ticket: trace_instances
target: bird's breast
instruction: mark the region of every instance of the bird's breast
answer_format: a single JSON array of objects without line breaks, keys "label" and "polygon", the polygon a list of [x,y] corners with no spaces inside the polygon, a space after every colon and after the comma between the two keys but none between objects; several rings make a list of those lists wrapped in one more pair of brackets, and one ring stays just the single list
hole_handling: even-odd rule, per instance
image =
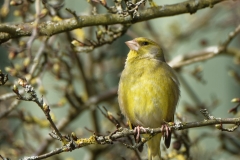
[{"label": "bird's breast", "polygon": [[156,61],[150,62],[146,62],[133,64],[129,66],[127,64],[121,76],[121,79],[119,85],[119,97],[120,107],[123,112],[128,118],[131,123],[135,125],[139,125],[147,127],[159,127],[165,121],[171,121],[173,117],[178,99],[179,93],[178,86],[178,82],[174,74],[172,69],[165,63]]}]

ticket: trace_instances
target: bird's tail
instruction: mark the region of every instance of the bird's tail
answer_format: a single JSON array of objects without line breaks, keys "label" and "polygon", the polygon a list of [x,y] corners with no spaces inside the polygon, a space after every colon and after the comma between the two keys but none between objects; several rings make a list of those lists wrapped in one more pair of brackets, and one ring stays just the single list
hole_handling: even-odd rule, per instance
[{"label": "bird's tail", "polygon": [[160,147],[160,143],[162,135],[163,134],[158,134],[156,135],[151,139],[147,142],[148,146],[148,160],[161,160],[161,154]]}]

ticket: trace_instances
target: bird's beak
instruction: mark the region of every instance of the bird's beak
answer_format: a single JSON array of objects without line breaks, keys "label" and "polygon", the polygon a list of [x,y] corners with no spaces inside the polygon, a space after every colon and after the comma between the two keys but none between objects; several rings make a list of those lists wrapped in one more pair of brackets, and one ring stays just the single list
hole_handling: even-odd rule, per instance
[{"label": "bird's beak", "polygon": [[133,50],[138,51],[139,47],[140,47],[138,43],[134,40],[129,41],[125,42],[126,44],[130,49],[131,50]]}]

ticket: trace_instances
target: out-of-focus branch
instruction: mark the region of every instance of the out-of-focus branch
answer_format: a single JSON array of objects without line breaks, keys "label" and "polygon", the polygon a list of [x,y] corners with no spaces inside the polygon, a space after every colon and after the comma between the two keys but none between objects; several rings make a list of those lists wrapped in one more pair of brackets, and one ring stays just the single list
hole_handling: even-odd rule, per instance
[{"label": "out-of-focus branch", "polygon": [[182,55],[176,57],[168,63],[172,68],[182,68],[180,67],[185,66],[193,63],[202,61],[207,60],[219,54],[220,53],[219,46],[213,46],[206,48],[202,50],[194,52],[188,54]]},{"label": "out-of-focus branch", "polygon": [[35,26],[32,31],[32,34],[27,43],[28,53],[29,57],[32,58],[31,47],[35,39],[37,38],[38,34],[37,26],[38,26],[40,19],[39,17],[40,13],[40,5],[41,7],[40,2],[40,0],[36,0],[35,6],[36,12],[36,16],[35,16],[36,18],[34,24]]},{"label": "out-of-focus branch", "polygon": [[[60,33],[72,30],[77,28],[81,28],[90,26],[103,25],[122,24],[135,23],[144,21],[156,18],[171,16],[187,13],[193,14],[199,10],[208,7],[212,7],[216,4],[226,0],[204,0],[200,1],[192,0],[174,4],[155,7],[149,8],[138,13],[139,16],[135,16],[134,19],[131,15],[125,16],[118,14],[101,14],[89,16],[85,15],[80,16],[76,19],[76,17],[56,22],[52,21],[43,22],[38,24],[37,29],[39,36],[51,36]],[[36,26],[36,23],[24,23],[20,24],[13,25],[7,24],[0,24],[0,43],[6,42],[8,40],[13,38],[17,38],[25,36],[31,36],[33,31]]]},{"label": "out-of-focus branch", "polygon": [[8,80],[8,74],[1,73],[3,72],[0,70],[0,86],[5,84]]},{"label": "out-of-focus branch", "polygon": [[7,109],[6,111],[0,113],[0,119],[4,118],[5,117],[13,110],[17,107],[20,102],[21,101],[16,100],[15,99]]},{"label": "out-of-focus branch", "polygon": [[[218,55],[220,55],[219,52],[220,54],[219,46],[212,46],[196,52],[187,54],[185,55],[181,55],[176,57],[168,63],[172,68],[182,68],[180,67],[185,66],[194,63],[207,60],[212,58]],[[223,51],[224,55],[228,55],[240,57],[240,50],[236,48],[232,47],[229,47],[229,49],[228,47],[224,53]]]},{"label": "out-of-focus branch", "polygon": [[235,56],[240,57],[240,50],[236,49],[237,48],[228,47],[228,46],[233,39],[240,33],[240,25],[238,25],[233,32],[230,32],[228,38],[221,44],[217,46],[214,46],[208,47],[200,51],[195,51],[197,52],[187,54],[185,55],[181,55],[175,58],[170,62],[168,63],[171,67],[175,68],[179,68],[186,65],[201,61],[207,60],[217,55],[218,55],[222,54]]}]

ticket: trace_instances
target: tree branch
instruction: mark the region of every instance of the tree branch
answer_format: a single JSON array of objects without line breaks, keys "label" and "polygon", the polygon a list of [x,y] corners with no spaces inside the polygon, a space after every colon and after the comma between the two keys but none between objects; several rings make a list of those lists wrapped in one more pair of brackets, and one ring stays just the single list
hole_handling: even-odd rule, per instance
[{"label": "tree branch", "polygon": [[[23,159],[32,160],[36,160],[53,156],[54,155],[59,154],[63,152],[67,152],[93,144],[99,144],[104,145],[109,144],[113,144],[113,142],[118,142],[118,139],[132,135],[136,134],[134,130],[132,129],[123,128],[119,128],[117,131],[105,136],[101,136],[93,135],[88,138],[86,138],[68,137],[71,139],[67,145],[60,148],[58,148],[48,153],[38,156],[26,157]],[[205,120],[197,122],[178,122],[173,125],[170,124],[171,131],[176,130],[183,130],[191,128],[195,128],[199,127],[215,125],[216,128],[221,130],[230,132],[235,130],[235,129],[239,127],[240,123],[240,118],[214,118],[213,116],[209,116],[212,118],[208,118]],[[163,132],[161,127],[159,128],[149,128],[141,129],[140,132],[142,134],[149,134],[150,138],[157,133],[159,133]],[[229,129],[223,128],[220,127],[224,124],[234,124],[234,126]],[[139,145],[138,144],[138,143],[131,146],[129,147],[136,150]],[[145,143],[146,141],[144,138],[140,143]],[[149,140],[148,137],[147,140]]]},{"label": "tree branch", "polygon": [[[39,36],[50,36],[75,29],[80,28],[91,26],[102,25],[124,24],[128,24],[128,23],[132,24],[156,18],[171,16],[187,13],[193,14],[199,10],[208,7],[212,7],[216,4],[226,0],[204,0],[198,1],[194,0],[190,0],[184,2],[168,5],[161,6],[149,8],[139,12],[139,16],[135,16],[134,19],[131,15],[125,16],[120,15],[122,14],[106,14],[90,15],[86,15],[78,16],[77,19],[75,17],[56,22],[52,21],[43,22],[37,25],[37,29]],[[0,44],[9,40],[9,39],[22,37],[23,36],[31,36],[33,33],[35,27],[36,29],[36,24],[32,22],[30,23],[25,23],[13,25],[7,24],[0,24]]]}]

